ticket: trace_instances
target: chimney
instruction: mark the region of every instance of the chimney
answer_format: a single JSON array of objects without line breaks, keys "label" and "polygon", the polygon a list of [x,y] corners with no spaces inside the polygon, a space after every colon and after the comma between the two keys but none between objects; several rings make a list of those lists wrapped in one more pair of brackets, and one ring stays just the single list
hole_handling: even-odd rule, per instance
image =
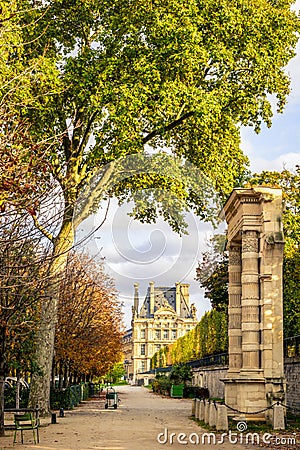
[{"label": "chimney", "polygon": [[139,294],[138,289],[139,285],[140,284],[136,283],[134,285],[134,291],[135,289],[134,296],[134,310],[138,316],[139,304]]},{"label": "chimney", "polygon": [[178,281],[176,284],[175,282],[176,289],[176,293],[175,310],[176,312],[179,317],[181,316],[181,312],[180,303],[181,305],[180,296],[180,284]]},{"label": "chimney", "polygon": [[187,305],[188,309],[190,308],[189,290],[189,288],[190,285],[188,284],[182,284],[181,287],[181,291],[184,297],[186,305]]},{"label": "chimney", "polygon": [[154,313],[154,283],[152,280],[150,283],[150,315],[153,315]]}]

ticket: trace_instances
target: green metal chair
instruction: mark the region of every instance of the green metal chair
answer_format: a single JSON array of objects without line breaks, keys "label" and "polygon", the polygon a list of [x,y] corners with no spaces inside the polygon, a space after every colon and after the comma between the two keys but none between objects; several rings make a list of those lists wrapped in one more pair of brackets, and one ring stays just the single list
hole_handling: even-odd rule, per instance
[{"label": "green metal chair", "polygon": [[14,445],[16,442],[17,432],[20,431],[21,433],[21,441],[23,445],[23,431],[26,430],[31,430],[33,431],[33,435],[34,443],[39,443],[39,420],[36,413],[36,415],[34,415],[30,412],[25,412],[27,413],[19,414],[15,414],[14,417],[15,428],[14,437]]}]

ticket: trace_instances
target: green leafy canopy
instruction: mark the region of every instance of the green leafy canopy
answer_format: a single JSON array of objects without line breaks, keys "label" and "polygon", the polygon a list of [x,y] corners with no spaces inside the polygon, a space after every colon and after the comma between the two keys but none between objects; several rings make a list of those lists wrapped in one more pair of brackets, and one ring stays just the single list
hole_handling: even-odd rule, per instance
[{"label": "green leafy canopy", "polygon": [[[268,94],[275,95],[279,111],[283,109],[289,89],[289,80],[283,69],[295,53],[299,23],[295,13],[290,11],[291,1],[245,0],[235,2],[220,0],[193,0],[187,3],[181,0],[160,2],[144,0],[86,1],[51,0],[30,2],[18,1],[20,32],[25,45],[21,60],[24,66],[35,61],[37,66],[26,79],[26,96],[30,97],[29,105],[20,107],[19,114],[30,121],[32,133],[39,142],[56,139],[49,156],[53,174],[63,188],[68,204],[74,205],[81,189],[105,164],[127,155],[145,152],[149,144],[153,150],[167,148],[179,157],[188,160],[210,178],[217,191],[225,195],[242,180],[247,160],[240,149],[239,125],[253,125],[258,131],[263,120],[270,126],[272,113]],[[20,59],[18,53],[9,55],[12,66],[19,64]]]}]

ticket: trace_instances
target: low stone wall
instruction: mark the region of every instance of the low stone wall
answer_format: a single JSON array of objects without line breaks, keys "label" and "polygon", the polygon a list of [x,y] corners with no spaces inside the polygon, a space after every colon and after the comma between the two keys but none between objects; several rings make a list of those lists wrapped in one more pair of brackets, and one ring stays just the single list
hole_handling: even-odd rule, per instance
[{"label": "low stone wall", "polygon": [[[224,384],[221,380],[225,378],[227,374],[228,366],[215,366],[211,367],[202,367],[193,369],[193,385],[195,386],[208,388],[210,397],[215,398],[224,398]],[[300,406],[300,358],[286,358],[284,364],[285,377],[287,385],[286,398],[286,403],[288,407],[297,409],[299,416]]]},{"label": "low stone wall", "polygon": [[300,358],[286,358],[284,364],[285,377],[287,382],[286,399],[286,403],[289,407],[298,409],[298,414],[299,416],[300,406]]},{"label": "low stone wall", "polygon": [[205,367],[197,368],[193,369],[193,383],[195,386],[208,388],[210,397],[213,398],[224,398],[224,384],[221,380],[225,378],[227,374],[228,366],[214,366],[212,367]]}]

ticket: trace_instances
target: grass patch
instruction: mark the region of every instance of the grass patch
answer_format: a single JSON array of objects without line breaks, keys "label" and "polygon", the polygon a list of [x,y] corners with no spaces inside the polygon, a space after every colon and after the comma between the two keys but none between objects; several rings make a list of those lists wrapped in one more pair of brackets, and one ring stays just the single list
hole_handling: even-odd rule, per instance
[{"label": "grass patch", "polygon": [[288,431],[296,432],[300,433],[300,416],[297,416],[299,417],[289,414],[288,413],[286,424],[287,422],[286,429]]}]

